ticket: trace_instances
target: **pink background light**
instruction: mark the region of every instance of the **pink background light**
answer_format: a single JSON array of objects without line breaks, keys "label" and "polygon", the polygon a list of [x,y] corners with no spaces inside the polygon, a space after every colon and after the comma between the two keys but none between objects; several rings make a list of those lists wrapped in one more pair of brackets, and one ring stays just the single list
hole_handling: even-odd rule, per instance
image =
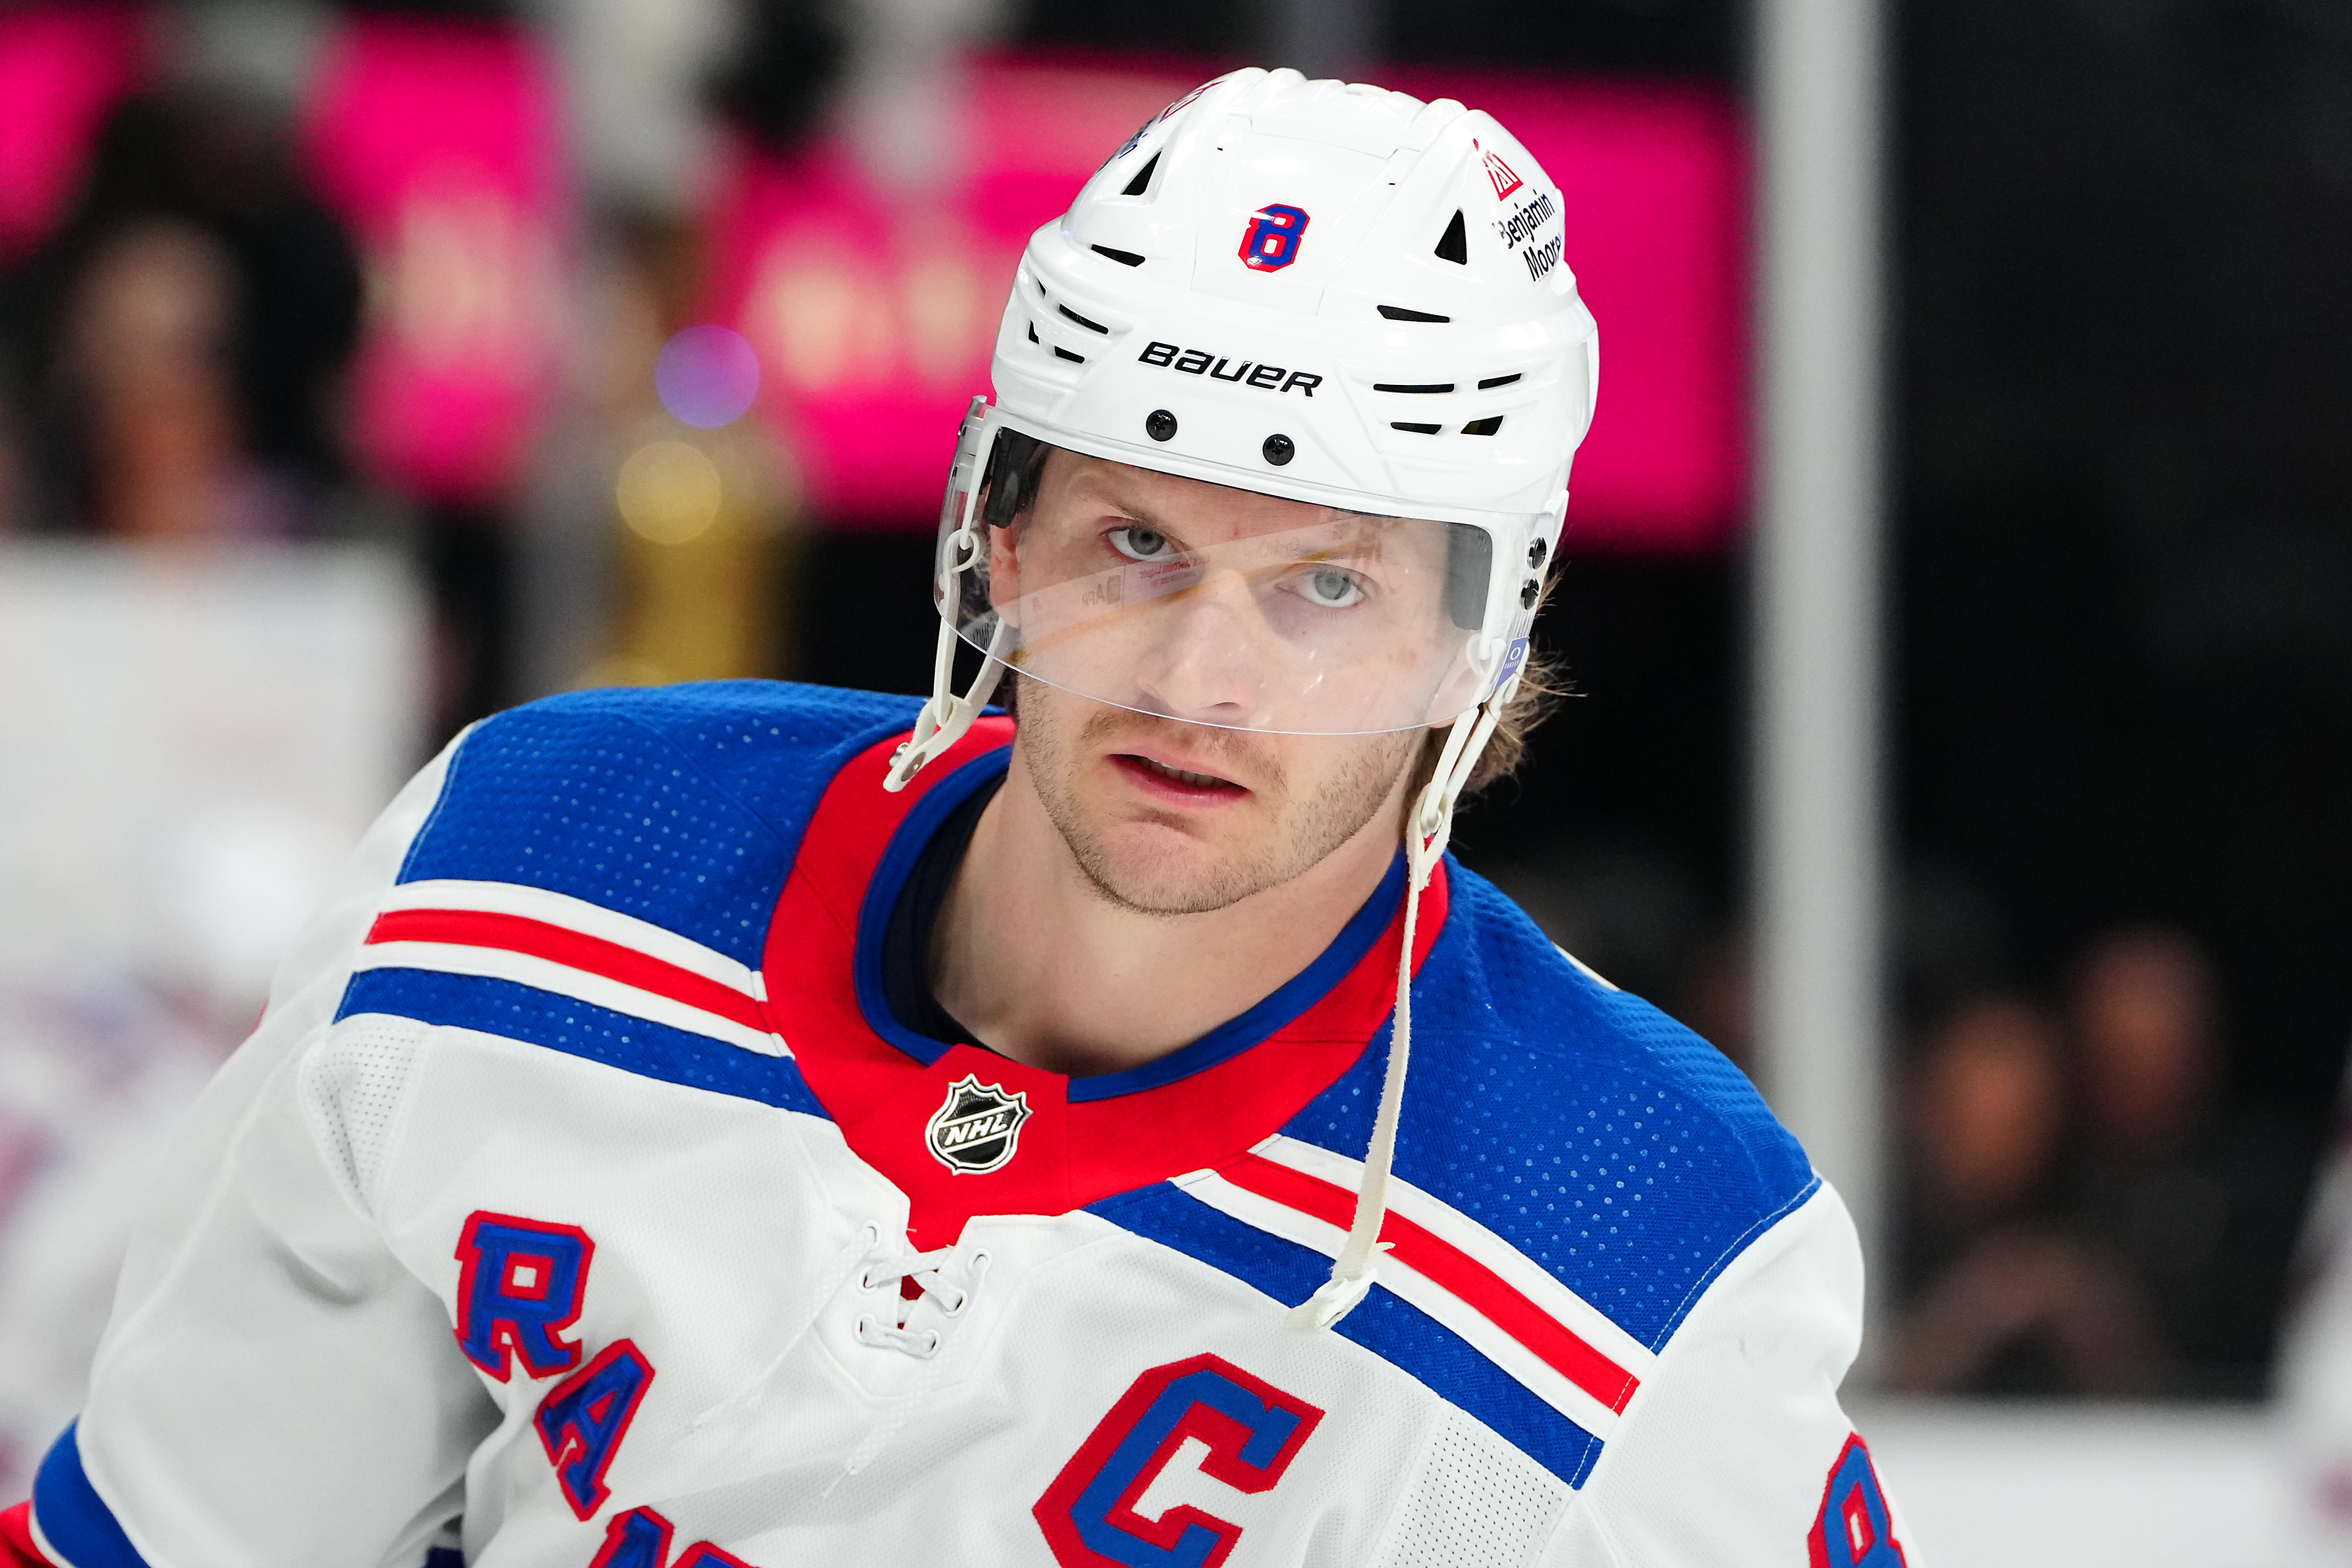
[{"label": "pink background light", "polygon": [[1426,99],[1448,95],[1493,114],[1533,152],[1559,187],[1567,225],[1566,257],[1600,325],[1602,376],[1594,424],[1574,463],[1568,536],[1573,547],[1679,552],[1720,547],[1743,520],[1747,500],[1745,132],[1727,94],[1707,88],[1392,70],[1382,83]]},{"label": "pink background light", "polygon": [[[789,159],[739,153],[713,209],[712,319],[735,322],[759,352],[767,374],[763,406],[802,458],[814,511],[835,525],[929,527],[965,402],[985,387],[995,328],[1026,235],[1062,212],[1087,175],[1145,119],[1196,84],[1189,76],[1000,58],[971,67],[963,110],[967,168],[938,193],[895,197],[875,187],[845,147],[825,143]],[[1578,548],[1685,553],[1718,548],[1740,522],[1746,498],[1743,132],[1727,96],[1706,89],[1391,70],[1383,79],[1423,97],[1452,96],[1496,113],[1535,153],[1562,189],[1571,263],[1602,327],[1602,392],[1594,428],[1577,460],[1569,524]]]},{"label": "pink background light", "polygon": [[32,247],[63,216],[103,118],[137,84],[144,39],[144,11],[131,6],[88,4],[36,5],[0,11],[0,259]]},{"label": "pink background light", "polygon": [[435,500],[496,505],[520,479],[552,374],[560,316],[560,254],[570,195],[560,153],[560,114],[552,69],[524,30],[495,25],[365,18],[345,24],[314,81],[303,118],[303,145],[323,195],[352,229],[370,275],[371,317],[354,372],[355,436],[367,462],[386,480]]}]

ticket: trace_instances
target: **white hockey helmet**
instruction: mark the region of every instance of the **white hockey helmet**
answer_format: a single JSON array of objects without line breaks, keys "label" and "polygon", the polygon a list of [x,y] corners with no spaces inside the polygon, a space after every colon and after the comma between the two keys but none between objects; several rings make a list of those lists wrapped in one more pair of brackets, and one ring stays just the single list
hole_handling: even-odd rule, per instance
[{"label": "white hockey helmet", "polygon": [[[1484,112],[1378,89],[1249,68],[1215,79],[1168,106],[1112,155],[1064,216],[1030,238],[1001,327],[992,366],[997,402],[976,397],[962,428],[941,517],[934,593],[944,619],[934,700],[891,778],[898,784],[961,734],[1003,665],[1094,699],[1203,722],[1294,732],[1360,732],[1443,724],[1468,713],[1514,682],[1566,506],[1570,459],[1591,420],[1598,377],[1596,329],[1564,258],[1564,215],[1557,188],[1518,142]],[[1198,542],[1129,529],[1115,552],[1013,551],[1038,444],[1327,508],[1290,532]],[[1154,692],[1151,627],[1222,581],[1234,591],[1233,657],[1255,658],[1254,697],[1207,713],[1175,710]],[[952,697],[950,630],[991,657],[970,696]]]}]

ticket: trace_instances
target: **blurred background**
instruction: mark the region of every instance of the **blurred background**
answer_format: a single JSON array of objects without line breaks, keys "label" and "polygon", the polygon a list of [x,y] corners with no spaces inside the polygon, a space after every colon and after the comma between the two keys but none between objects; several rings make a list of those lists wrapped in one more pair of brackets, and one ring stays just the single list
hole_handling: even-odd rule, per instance
[{"label": "blurred background", "polygon": [[1610,349],[1545,634],[1575,681],[1524,773],[1464,818],[1456,846],[1583,959],[1702,1032],[1781,1099],[1806,1046],[1759,1023],[1759,754],[1842,744],[1863,773],[1871,929],[1857,1163],[1831,1173],[1864,1197],[1878,1326],[1853,1392],[1932,1562],[2230,1564],[2351,1558],[2352,1322],[2336,1244],[2352,1234],[2352,1179],[2326,1179],[2352,1014],[2352,11],[2316,0],[1892,0],[1874,8],[1875,208],[1857,250],[1877,277],[1864,610],[1874,658],[1860,741],[1759,730],[1771,681],[1757,445],[1777,439],[1757,359],[1778,276],[1759,265],[1760,13],[1738,0],[492,0],[0,5],[0,1498],[74,1410],[130,1213],[171,1119],[254,1018],[276,953],[398,780],[474,718],[575,687],[760,675],[918,692],[929,680],[930,537],[959,413],[979,390],[1019,246],[1136,126],[1200,80],[1239,63],[1297,64],[1493,110],[1560,184],[1575,266]]}]

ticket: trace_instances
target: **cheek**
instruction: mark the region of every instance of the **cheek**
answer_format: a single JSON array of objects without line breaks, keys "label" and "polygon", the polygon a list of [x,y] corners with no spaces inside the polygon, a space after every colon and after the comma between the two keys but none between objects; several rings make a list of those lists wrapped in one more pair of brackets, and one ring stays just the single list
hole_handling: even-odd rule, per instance
[{"label": "cheek", "polygon": [[1393,786],[1421,743],[1422,731],[1365,736],[1293,738],[1281,760],[1287,795],[1295,802],[1310,802],[1360,811],[1385,795]]}]

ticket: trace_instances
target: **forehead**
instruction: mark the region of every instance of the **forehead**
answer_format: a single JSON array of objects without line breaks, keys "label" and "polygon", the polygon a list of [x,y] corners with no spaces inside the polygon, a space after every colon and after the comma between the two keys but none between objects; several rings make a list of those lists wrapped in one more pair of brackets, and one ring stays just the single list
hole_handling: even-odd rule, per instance
[{"label": "forehead", "polygon": [[1249,491],[1055,448],[1049,451],[1039,488],[1038,520],[1047,523],[1087,521],[1101,516],[1118,515],[1170,534],[1196,548],[1256,536],[1312,531],[1329,538],[1363,542],[1389,532],[1396,521]]}]

